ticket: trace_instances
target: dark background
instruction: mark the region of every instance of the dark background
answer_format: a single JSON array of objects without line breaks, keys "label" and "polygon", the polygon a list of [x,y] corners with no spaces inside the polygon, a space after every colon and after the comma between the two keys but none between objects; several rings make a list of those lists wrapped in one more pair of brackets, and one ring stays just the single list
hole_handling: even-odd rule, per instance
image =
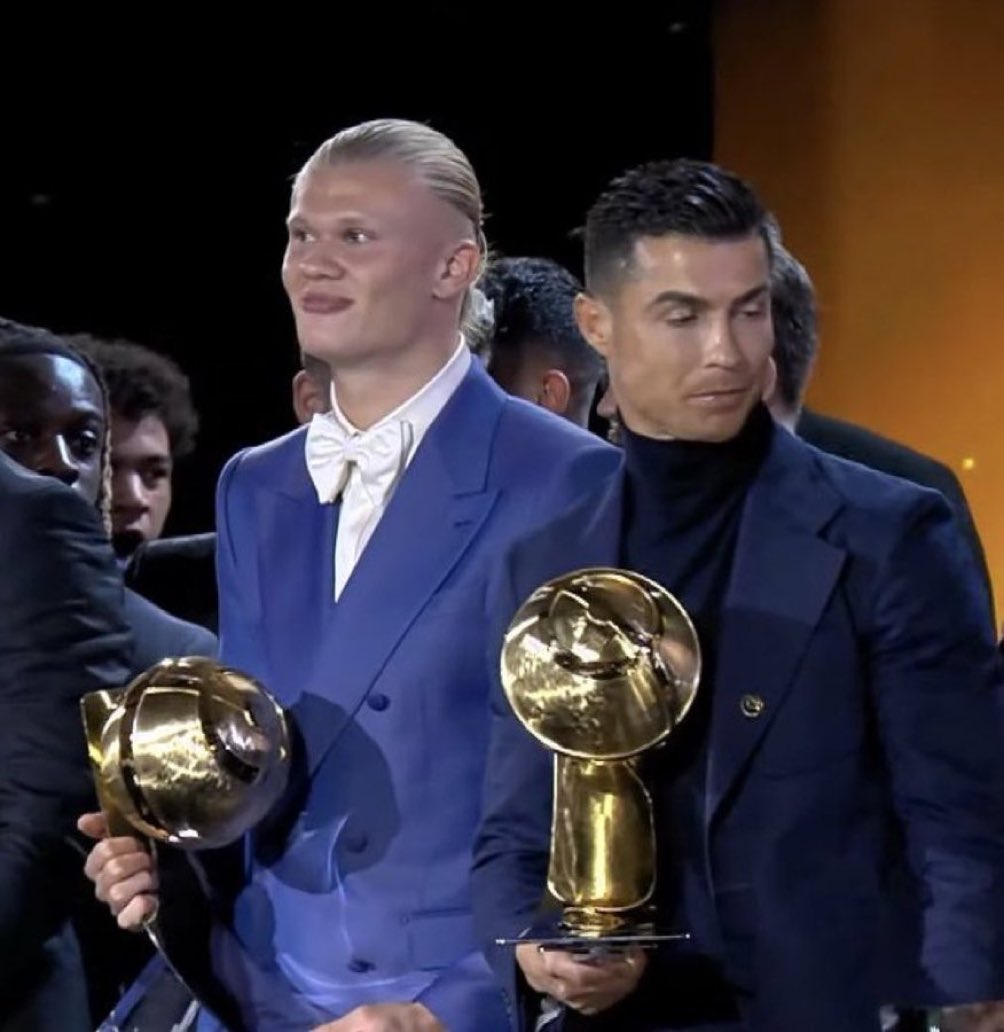
[{"label": "dark background", "polygon": [[95,51],[91,38],[47,58],[60,69],[58,82],[40,90],[36,75],[10,75],[0,113],[0,223],[4,236],[0,315],[53,328],[135,339],[172,355],[190,377],[202,424],[198,452],[179,466],[169,534],[211,529],[213,488],[221,465],[237,448],[276,436],[293,426],[288,383],[297,366],[297,349],[279,277],[290,178],[318,144],[342,126],[371,117],[394,116],[426,120],[455,139],[473,161],[485,193],[488,238],[497,253],[550,255],[580,272],[579,246],[571,236],[592,199],[610,177],[638,161],[681,155],[710,157],[712,109],[708,3],[661,3],[657,13],[618,22],[614,6],[597,7],[594,20],[542,22],[509,14],[395,15],[375,4],[371,15],[313,25],[277,17],[272,39],[253,48],[227,32],[177,31],[178,25],[147,26],[140,45],[126,36]]}]

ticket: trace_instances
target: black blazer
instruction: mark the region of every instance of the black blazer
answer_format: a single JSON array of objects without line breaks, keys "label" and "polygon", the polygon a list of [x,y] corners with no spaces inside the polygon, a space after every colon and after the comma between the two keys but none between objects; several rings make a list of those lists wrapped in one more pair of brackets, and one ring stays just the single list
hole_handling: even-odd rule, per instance
[{"label": "black blazer", "polygon": [[121,686],[128,679],[132,644],[123,608],[123,588],[112,550],[93,508],[77,494],[53,478],[33,475],[0,453],[0,807],[0,1021],[16,1012],[63,1013],[62,1028],[87,1027],[87,1015],[78,1013],[83,991],[82,975],[65,969],[76,962],[73,952],[46,945],[63,939],[82,862],[81,854],[70,843],[78,815],[96,807],[78,700],[87,691]]},{"label": "black blazer", "polygon": [[213,658],[217,655],[218,645],[216,636],[205,628],[173,616],[133,590],[125,588],[125,617],[133,633],[134,643],[131,671],[133,676],[143,672],[151,666],[168,657],[197,656]]},{"label": "black blazer", "polygon": [[155,540],[141,545],[131,557],[125,572],[126,584],[137,592],[174,616],[199,625],[215,633],[218,627],[218,597],[215,566],[216,537],[215,532]]},{"label": "black blazer", "polygon": [[951,469],[939,461],[855,424],[804,409],[796,426],[796,435],[822,451],[939,491],[949,503],[968,544],[985,590],[992,618],[993,613],[991,581],[983,547],[961,484]]}]

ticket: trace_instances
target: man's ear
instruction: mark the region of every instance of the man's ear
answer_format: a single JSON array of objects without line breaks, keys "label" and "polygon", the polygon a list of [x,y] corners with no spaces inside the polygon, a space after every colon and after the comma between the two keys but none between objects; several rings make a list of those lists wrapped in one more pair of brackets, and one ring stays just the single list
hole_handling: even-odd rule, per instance
[{"label": "man's ear", "polygon": [[543,375],[537,404],[559,415],[566,415],[571,398],[571,385],[565,373],[558,369],[551,368],[547,370]]},{"label": "man's ear", "polygon": [[297,421],[300,425],[310,422],[313,415],[326,413],[331,408],[330,397],[330,390],[327,390],[305,371],[301,369],[295,375],[292,382],[292,404]]},{"label": "man's ear", "polygon": [[612,315],[608,306],[603,300],[585,292],[581,292],[576,297],[574,303],[574,315],[580,331],[588,343],[603,356],[607,358],[612,331]]},{"label": "man's ear", "polygon": [[481,264],[481,251],[473,240],[464,240],[454,248],[445,261],[434,288],[434,296],[441,299],[450,299],[466,291],[477,279]]}]

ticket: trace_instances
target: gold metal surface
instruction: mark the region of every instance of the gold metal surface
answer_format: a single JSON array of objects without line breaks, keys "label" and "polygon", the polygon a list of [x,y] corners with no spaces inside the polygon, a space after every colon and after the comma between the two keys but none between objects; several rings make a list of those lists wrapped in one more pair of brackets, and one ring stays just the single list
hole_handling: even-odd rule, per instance
[{"label": "gold metal surface", "polygon": [[120,692],[94,692],[84,697],[81,706],[99,802],[108,819],[111,834],[141,834],[154,840],[187,849],[215,848],[236,840],[261,819],[279,798],[287,782],[290,754],[289,732],[284,713],[262,686],[244,674],[202,657],[164,660],[139,676]]},{"label": "gold metal surface", "polygon": [[641,575],[618,569],[592,567],[547,582],[533,593],[511,621],[503,646],[501,668],[503,689],[519,721],[555,755],[554,796],[548,887],[565,906],[562,924],[574,936],[599,936],[641,926],[644,909],[655,889],[655,842],[651,798],[638,772],[638,756],[665,743],[692,705],[700,682],[701,656],[696,630],[682,606],[665,588]]},{"label": "gold metal surface", "polygon": [[632,760],[595,762],[560,755],[555,756],[554,797],[565,801],[565,805],[555,808],[548,886],[552,894],[567,905],[565,921],[579,930],[612,931],[621,926],[623,915],[641,907],[650,899],[655,887],[655,839],[650,796]]}]

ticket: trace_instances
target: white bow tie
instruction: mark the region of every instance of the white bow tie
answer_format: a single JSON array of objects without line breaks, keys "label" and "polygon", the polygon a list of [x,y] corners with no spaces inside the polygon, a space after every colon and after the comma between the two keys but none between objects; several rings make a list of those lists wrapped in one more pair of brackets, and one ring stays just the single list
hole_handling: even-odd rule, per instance
[{"label": "white bow tie", "polygon": [[363,433],[349,434],[333,416],[315,414],[308,428],[305,449],[308,470],[322,504],[334,502],[345,487],[353,465],[358,467],[363,486],[374,504],[380,505],[393,487],[402,469],[412,437],[412,429],[409,423],[397,421],[379,426]]}]

